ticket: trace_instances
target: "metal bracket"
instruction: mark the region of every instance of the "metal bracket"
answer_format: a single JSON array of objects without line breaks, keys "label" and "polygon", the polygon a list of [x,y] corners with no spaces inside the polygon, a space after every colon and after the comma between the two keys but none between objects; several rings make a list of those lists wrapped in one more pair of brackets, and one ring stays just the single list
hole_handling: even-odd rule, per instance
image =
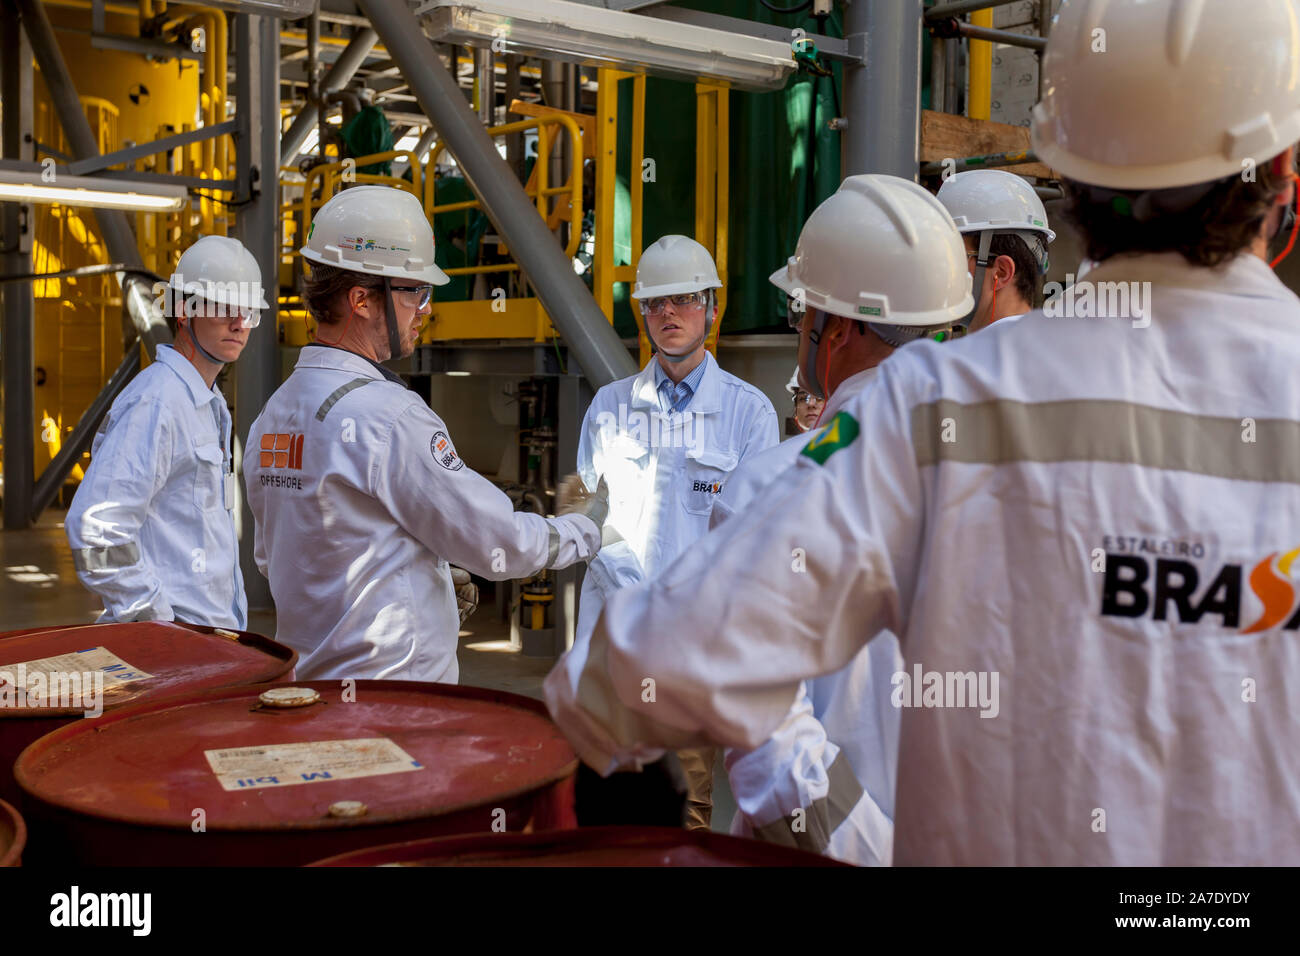
[{"label": "metal bracket", "polygon": [[111,166],[174,149],[192,143],[236,132],[238,128],[237,120],[230,120],[211,126],[207,126],[118,150],[113,152],[70,163],[66,171],[72,175],[83,175],[104,170]]}]

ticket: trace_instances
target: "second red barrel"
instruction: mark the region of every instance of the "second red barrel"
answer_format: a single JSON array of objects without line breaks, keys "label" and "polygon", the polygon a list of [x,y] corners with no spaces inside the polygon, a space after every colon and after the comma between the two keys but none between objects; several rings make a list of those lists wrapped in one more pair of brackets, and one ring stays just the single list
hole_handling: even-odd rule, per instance
[{"label": "second red barrel", "polygon": [[26,831],[23,819],[14,808],[4,801],[0,801],[0,867],[15,867],[20,865],[26,837]]},{"label": "second red barrel", "polygon": [[274,681],[290,673],[297,660],[296,652],[261,635],[165,622],[64,626],[0,633],[0,798],[14,803],[20,798],[11,773],[12,765],[23,749],[38,738],[70,722],[132,703],[193,691]]},{"label": "second red barrel", "polygon": [[577,758],[540,703],[508,693],[407,681],[311,681],[208,692],[123,708],[101,718],[64,727],[28,747],[14,767],[29,821],[58,842],[49,848],[62,862],[95,865],[297,865],[362,847],[446,834],[507,832],[575,827],[572,787]]}]

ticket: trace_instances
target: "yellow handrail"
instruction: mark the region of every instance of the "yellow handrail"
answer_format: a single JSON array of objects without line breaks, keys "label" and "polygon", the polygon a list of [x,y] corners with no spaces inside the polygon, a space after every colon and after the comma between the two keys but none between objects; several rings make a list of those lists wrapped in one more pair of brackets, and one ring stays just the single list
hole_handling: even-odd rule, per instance
[{"label": "yellow handrail", "polygon": [[[582,183],[582,142],[579,127],[572,117],[561,114],[551,114],[486,128],[490,136],[498,137],[535,128],[538,133],[538,154],[532,177],[538,185],[525,193],[535,200],[540,215],[550,224],[553,219],[569,221],[571,228],[564,255],[571,258],[576,254],[581,237]],[[561,125],[571,138],[573,162],[568,181],[558,186],[547,186],[550,147],[548,126]],[[424,184],[424,208],[431,221],[438,214],[481,208],[482,203],[477,199],[439,205],[435,204],[436,178],[432,173],[445,144],[440,140],[429,153]],[[508,262],[483,265],[451,268],[444,270],[448,275],[462,275],[519,270],[518,263]],[[552,213],[548,199],[551,195],[569,194],[567,211],[561,201]]]},{"label": "yellow handrail", "polygon": [[[347,181],[351,182],[388,185],[405,190],[420,198],[422,171],[413,151],[401,150],[373,154],[316,166],[308,171],[303,187],[303,195],[301,199],[302,217],[302,236],[309,235],[313,209],[322,205],[338,191],[338,187],[343,181],[342,173],[350,162],[352,169],[405,157],[412,171],[411,183],[400,177],[375,174],[351,173]],[[313,200],[314,184],[317,179],[321,179],[321,191],[319,200]]]}]

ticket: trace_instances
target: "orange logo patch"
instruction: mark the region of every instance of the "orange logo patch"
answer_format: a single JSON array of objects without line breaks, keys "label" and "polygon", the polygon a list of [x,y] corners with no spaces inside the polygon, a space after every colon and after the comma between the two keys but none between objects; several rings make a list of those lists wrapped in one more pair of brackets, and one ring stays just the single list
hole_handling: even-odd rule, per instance
[{"label": "orange logo patch", "polygon": [[260,466],[264,468],[286,468],[301,471],[304,434],[265,433],[260,438]]}]

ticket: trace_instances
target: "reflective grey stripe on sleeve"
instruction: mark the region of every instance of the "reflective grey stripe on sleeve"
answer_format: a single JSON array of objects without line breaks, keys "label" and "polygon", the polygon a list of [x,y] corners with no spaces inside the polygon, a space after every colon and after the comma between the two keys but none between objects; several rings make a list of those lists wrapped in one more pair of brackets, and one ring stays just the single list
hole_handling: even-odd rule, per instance
[{"label": "reflective grey stripe on sleeve", "polygon": [[815,853],[824,853],[829,844],[830,836],[847,818],[865,792],[844,755],[841,751],[827,769],[828,791],[826,796],[815,801],[799,815],[793,812],[783,819],[753,829],[754,837],[764,841],[793,847]]},{"label": "reflective grey stripe on sleeve", "polygon": [[316,412],[315,417],[318,421],[324,421],[329,412],[336,403],[353,390],[379,380],[370,378],[357,378],[339,387],[327,397]]},{"label": "reflective grey stripe on sleeve", "polygon": [[1112,400],[1079,400],[1032,403],[1004,400],[967,404],[943,400],[914,407],[911,416],[912,438],[919,467],[946,461],[989,464],[1029,461],[1047,463],[1079,461],[1127,464],[1238,480],[1300,484],[1300,423],[1290,420],[1213,417]]},{"label": "reflective grey stripe on sleeve", "polygon": [[561,542],[560,534],[553,524],[548,523],[548,556],[544,568],[551,568],[557,558]]},{"label": "reflective grey stripe on sleeve", "polygon": [[123,544],[102,548],[73,549],[72,554],[76,570],[83,573],[93,571],[119,569],[139,563],[141,557],[138,542],[128,542]]}]

